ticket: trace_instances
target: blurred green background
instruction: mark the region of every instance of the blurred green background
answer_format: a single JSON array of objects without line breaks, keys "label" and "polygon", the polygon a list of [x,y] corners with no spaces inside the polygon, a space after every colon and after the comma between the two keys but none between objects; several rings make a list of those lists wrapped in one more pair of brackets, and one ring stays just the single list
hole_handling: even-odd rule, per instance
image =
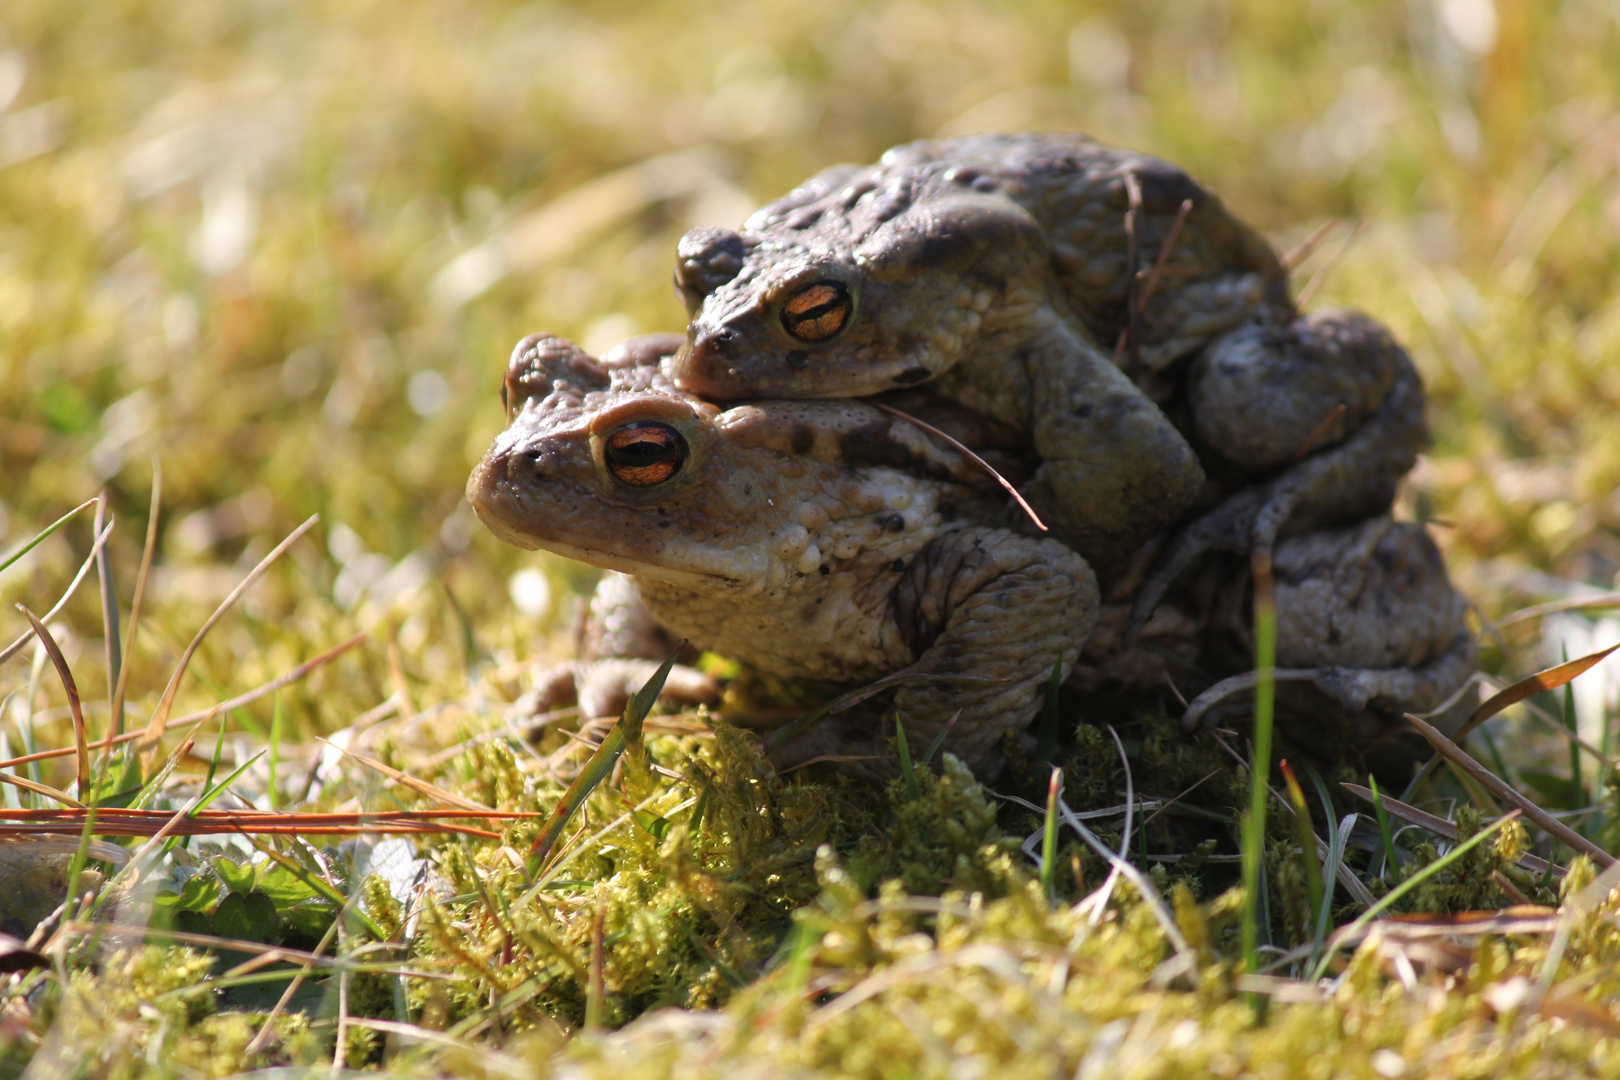
[{"label": "blurred green background", "polygon": [[[631,333],[682,327],[669,279],[675,238],[692,225],[731,224],[820,168],[914,138],[994,129],[1073,128],[1174,159],[1287,248],[1331,218],[1357,221],[1304,264],[1295,286],[1331,263],[1311,305],[1354,303],[1387,320],[1410,347],[1430,389],[1436,444],[1403,497],[1406,513],[1431,518],[1464,586],[1489,608],[1613,584],[1620,565],[1620,0],[1161,0],[1131,4],[918,2],[597,3],[9,0],[0,9],[0,551],[106,485],[120,522],[111,544],[126,607],[140,547],[154,455],[162,460],[166,495],[151,622],[133,692],[150,697],[200,619],[249,565],[310,512],[323,524],[203,651],[193,683],[241,689],[361,627],[398,640],[405,680],[426,693],[449,689],[468,664],[463,628],[440,582],[470,616],[477,648],[513,660],[564,632],[584,572],[504,548],[480,530],[461,500],[466,474],[502,421],[495,388],[514,340],[547,328],[599,349]],[[398,684],[376,645],[297,702],[319,724],[340,723]],[[48,607],[89,547],[85,519],[0,579],[0,601]],[[89,587],[65,613],[74,655],[94,656],[101,621]],[[16,613],[0,615],[7,641],[24,626]]]}]

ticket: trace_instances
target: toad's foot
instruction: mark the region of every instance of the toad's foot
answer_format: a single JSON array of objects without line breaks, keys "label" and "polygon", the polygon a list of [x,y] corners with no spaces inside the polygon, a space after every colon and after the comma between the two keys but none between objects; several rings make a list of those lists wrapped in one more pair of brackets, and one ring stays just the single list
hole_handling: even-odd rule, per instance
[{"label": "toad's foot", "polygon": [[[581,659],[543,667],[536,675],[534,686],[519,703],[518,714],[532,718],[576,705],[583,719],[619,716],[632,695],[652,677],[663,660],[682,646],[675,636],[658,624],[641,599],[632,578],[612,571],[604,574],[593,593],[578,647]],[[658,700],[690,706],[719,704],[721,689],[715,678],[681,663],[671,669]]]},{"label": "toad's foot", "polygon": [[[1462,637],[1444,657],[1418,669],[1363,669],[1332,667],[1274,669],[1279,717],[1315,718],[1324,705],[1336,706],[1347,716],[1369,721],[1357,725],[1359,742],[1370,741],[1406,712],[1428,713],[1444,704],[1478,670],[1471,638]],[[1222,680],[1195,697],[1180,720],[1183,731],[1190,732],[1236,717],[1252,715],[1257,672],[1249,671]]]},{"label": "toad's foot", "polygon": [[1428,439],[1423,414],[1424,396],[1420,380],[1403,353],[1401,373],[1379,411],[1341,443],[1304,458],[1270,480],[1245,487],[1186,527],[1138,590],[1125,640],[1132,642],[1170,585],[1205,554],[1216,551],[1240,554],[1271,551],[1284,531],[1290,534],[1381,514],[1392,503],[1399,480],[1414,464],[1418,450]]},{"label": "toad's foot", "polygon": [[1414,377],[1409,357],[1381,323],[1355,310],[1326,310],[1303,316],[1269,309],[1244,326],[1216,340],[1192,363],[1187,380],[1188,405],[1194,437],[1201,453],[1212,454],[1252,477],[1290,464],[1312,450],[1335,446],[1376,417],[1401,380]]},{"label": "toad's foot", "polygon": [[[661,660],[616,657],[563,663],[542,670],[536,677],[534,689],[522,699],[519,710],[522,715],[535,717],[576,705],[582,719],[620,716],[632,696],[656,673]],[[722,694],[717,680],[700,670],[682,665],[673,665],[657,700],[689,706],[717,705]]]}]

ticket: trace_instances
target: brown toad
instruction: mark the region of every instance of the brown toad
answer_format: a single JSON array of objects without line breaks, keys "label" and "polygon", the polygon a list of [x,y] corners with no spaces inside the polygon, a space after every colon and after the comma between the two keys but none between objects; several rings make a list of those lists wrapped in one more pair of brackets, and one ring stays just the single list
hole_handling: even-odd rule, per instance
[{"label": "brown toad", "polygon": [[[1204,471],[1220,481],[1204,500],[1238,490],[1185,531],[1141,594],[1143,618],[1169,582],[1207,550],[1270,548],[1280,532],[1354,521],[1382,512],[1425,439],[1422,387],[1406,355],[1376,322],[1352,312],[1299,313],[1288,294],[1286,271],[1266,241],[1181,170],[1151,157],[1103,146],[1077,133],[983,135],[895,147],[873,166],[836,165],[758,212],[740,230],[696,229],[680,241],[675,279],[691,316],[686,345],[673,363],[676,385],[710,399],[856,397],[929,380],[940,392],[1019,428],[1044,462],[1026,491],[1057,532],[1106,572],[1130,557],[1139,543],[1193,507]],[[1123,373],[1109,361],[1117,342]]]},{"label": "brown toad", "polygon": [[[957,718],[943,745],[976,770],[994,770],[1003,734],[1029,724],[1055,659],[1068,672],[1096,618],[1096,579],[1082,557],[1055,540],[1026,537],[996,526],[1006,498],[984,474],[924,431],[860,401],[766,402],[723,408],[677,391],[632,348],[621,365],[599,363],[561,339],[541,336],[520,342],[506,384],[510,423],[469,479],[468,494],[480,517],[502,540],[547,550],[629,575],[656,622],[695,643],[775,674],[841,682],[865,682],[909,667],[928,674],[981,676],[986,682],[910,682],[897,689],[894,702],[909,736],[927,746]],[[830,749],[859,757],[875,752],[877,732],[845,732]]]},{"label": "brown toad", "polygon": [[[1061,655],[1066,675],[1095,624],[1099,601],[1091,571],[1064,545],[997,528],[1006,500],[981,472],[913,426],[860,401],[763,401],[725,409],[676,391],[657,360],[675,345],[668,337],[637,339],[596,362],[562,339],[536,335],[514,350],[504,390],[510,424],[469,479],[468,497],[496,535],[522,547],[540,547],[629,575],[606,579],[593,608],[612,628],[604,652],[615,657],[667,654],[670,640],[656,624],[771,673],[843,681],[867,680],[910,666],[933,673],[982,675],[1005,683],[908,684],[897,695],[908,734],[930,740],[961,710],[945,746],[980,771],[996,767],[1000,738],[1029,724],[1053,659]],[[1421,529],[1377,519],[1356,528],[1288,537],[1277,548],[1279,615],[1291,680],[1342,705],[1363,741],[1403,708],[1428,708],[1470,674],[1473,648],[1442,564]],[[1198,623],[1173,630],[1190,640],[1192,658],[1217,678],[1249,667],[1248,653],[1218,646],[1220,635],[1244,637],[1246,582],[1216,566],[1199,571],[1210,595],[1192,606]],[[1007,447],[1000,432],[954,414],[948,423],[917,400],[910,406],[988,456]],[[829,730],[816,752],[870,755],[876,731]],[[1117,654],[1124,612],[1118,607],[1092,651]],[[1235,687],[1225,685],[1200,710],[1228,700]],[[1208,684],[1177,675],[1194,692]],[[1017,454],[1004,459],[1016,478]]]}]

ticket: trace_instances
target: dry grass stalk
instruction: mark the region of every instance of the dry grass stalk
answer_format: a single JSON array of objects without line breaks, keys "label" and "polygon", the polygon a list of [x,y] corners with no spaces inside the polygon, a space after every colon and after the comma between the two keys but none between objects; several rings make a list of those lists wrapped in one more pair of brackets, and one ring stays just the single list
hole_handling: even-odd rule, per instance
[{"label": "dry grass stalk", "polygon": [[1522,795],[1518,791],[1480,764],[1437,729],[1412,713],[1405,717],[1435,748],[1440,754],[1493,794],[1520,810],[1529,820],[1574,851],[1588,855],[1599,866],[1606,869],[1617,862],[1612,856]]},{"label": "dry grass stalk", "polygon": [[138,751],[145,758],[150,759],[157,744],[166,730],[170,712],[181,681],[193,657],[208,633],[248,588],[252,586],[284,552],[319,520],[319,515],[311,515],[259,562],[220,604],[199,630],[182,655],[160,701],[138,744]]},{"label": "dry grass stalk", "polygon": [[319,739],[322,743],[336,748],[346,757],[418,793],[437,800],[446,806],[455,807],[465,811],[498,815],[496,811],[475,801],[445,790],[427,781],[411,776],[375,759],[357,754],[326,739]]},{"label": "dry grass stalk", "polygon": [[75,750],[77,761],[77,785],[81,795],[87,790],[89,782],[89,757],[85,724],[78,690],[70,669],[56,641],[42,622],[27,608],[19,604],[18,608],[27,618],[50,658],[66,691],[72,718],[75,737]]},{"label": "dry grass stalk", "polygon": [[[1343,788],[1367,802],[1375,805],[1381,800],[1386,812],[1453,842],[1460,838],[1455,824],[1448,820],[1429,813],[1381,792],[1376,795],[1367,787],[1350,783],[1341,783]],[[1567,872],[1565,868],[1529,853],[1523,853],[1516,862],[1517,866],[1537,874],[1545,874],[1549,872],[1561,877]]]},{"label": "dry grass stalk", "polygon": [[[190,724],[205,722],[222,712],[227,712],[258,700],[300,680],[317,668],[327,663],[363,642],[367,635],[359,635],[301,664],[273,680],[255,689],[207,709],[168,721],[164,730],[171,730]],[[47,750],[0,761],[0,769],[11,768],[32,762],[68,756],[75,752],[73,747]],[[89,743],[88,749],[98,749],[142,738],[147,731],[131,732]]]},{"label": "dry grass stalk", "polygon": [[[180,835],[211,835],[243,833],[258,835],[355,835],[369,833],[406,834],[432,834],[455,833],[493,838],[500,834],[466,826],[439,823],[438,819],[480,818],[508,820],[545,816],[529,812],[485,810],[454,809],[357,813],[322,813],[291,811],[203,809],[174,823],[168,832]],[[0,836],[55,833],[82,828],[93,812],[93,832],[100,835],[153,836],[163,831],[173,817],[172,811],[105,807],[92,809],[80,806],[57,809],[0,810]]]}]

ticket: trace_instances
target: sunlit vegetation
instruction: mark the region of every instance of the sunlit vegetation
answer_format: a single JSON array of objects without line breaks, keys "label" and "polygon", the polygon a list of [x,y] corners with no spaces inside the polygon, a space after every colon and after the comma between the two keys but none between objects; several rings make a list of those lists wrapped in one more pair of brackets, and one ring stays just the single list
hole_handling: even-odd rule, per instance
[{"label": "sunlit vegetation", "polygon": [[[913,138],[995,129],[1074,128],[1174,159],[1289,250],[1333,219],[1346,223],[1295,272],[1311,306],[1357,305],[1391,324],[1426,379],[1435,442],[1400,496],[1399,514],[1427,522],[1478,613],[1485,668],[1497,688],[1620,641],[1620,616],[1599,604],[1620,582],[1620,7],[1609,0],[1369,0],[1360,3],[1158,0],[1148,3],[595,3],[7,0],[0,10],[0,651],[0,759],[63,751],[1,770],[0,834],[53,833],[0,844],[0,932],[0,1005],[0,1069],[70,1075],[218,1075],[268,1065],[467,1075],[1563,1076],[1620,1074],[1620,915],[1604,853],[1620,846],[1613,743],[1620,675],[1609,660],[1491,714],[1464,742],[1473,762],[1437,768],[1415,791],[1350,792],[1363,776],[1273,770],[1259,903],[1237,889],[1249,773],[1212,739],[1185,741],[1165,717],[1143,717],[1115,740],[1082,724],[1064,748],[1062,781],[1021,759],[992,793],[951,759],[921,760],[887,788],[811,775],[775,776],[753,737],[704,714],[653,714],[614,771],[586,765],[609,723],[525,713],[536,660],[565,658],[593,570],[499,545],[462,501],[466,473],[502,423],[495,389],[513,341],[546,328],[593,349],[684,321],[669,281],[676,238],[693,225],[731,224],[818,169]],[[284,538],[317,513],[318,519],[181,659],[211,613]],[[579,803],[543,862],[529,850],[580,772]],[[101,491],[105,559],[94,560],[97,508],[87,508],[12,563],[22,544]],[[142,556],[159,471],[162,494],[149,573]],[[1255,928],[1260,972],[1243,970],[1243,920]],[[1385,901],[1406,921],[1357,919]],[[82,802],[110,808],[86,830]]]}]

